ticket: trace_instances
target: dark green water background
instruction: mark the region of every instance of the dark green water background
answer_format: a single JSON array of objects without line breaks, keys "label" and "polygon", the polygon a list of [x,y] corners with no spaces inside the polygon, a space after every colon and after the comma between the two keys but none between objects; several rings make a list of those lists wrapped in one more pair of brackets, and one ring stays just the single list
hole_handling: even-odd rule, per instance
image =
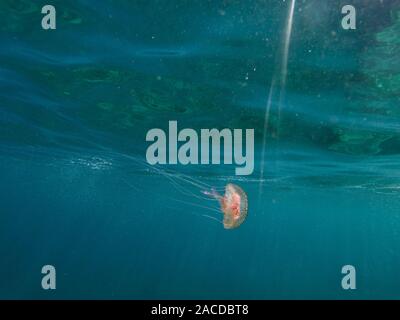
[{"label": "dark green water background", "polygon": [[[290,1],[127,1],[51,1],[57,10],[57,30],[47,31],[41,29],[41,8],[47,1],[1,0],[0,8],[0,298],[137,298],[233,298],[237,299],[326,298],[340,299],[400,298],[400,198],[400,124],[400,1],[360,1],[312,0],[296,1],[290,42],[286,83],[282,82],[283,50]],[[169,120],[177,120],[180,128],[255,128],[255,170],[251,176],[237,177],[232,166],[169,166],[160,168],[220,188],[230,181],[239,185],[249,194],[249,216],[238,230],[224,230],[219,223],[204,216],[219,214],[199,206],[218,208],[218,203],[196,199],[200,189],[173,177],[173,182],[143,165],[147,146],[145,135],[150,128],[167,128]],[[357,272],[357,291],[344,291],[341,287],[341,267],[348,264],[355,265]],[[48,292],[41,289],[41,269],[47,263],[57,268],[57,290]],[[357,8],[357,30],[342,30],[341,7],[351,3]],[[274,79],[269,116],[265,122],[268,95]],[[177,181],[185,192],[174,187]],[[262,159],[263,144],[267,151]]]}]

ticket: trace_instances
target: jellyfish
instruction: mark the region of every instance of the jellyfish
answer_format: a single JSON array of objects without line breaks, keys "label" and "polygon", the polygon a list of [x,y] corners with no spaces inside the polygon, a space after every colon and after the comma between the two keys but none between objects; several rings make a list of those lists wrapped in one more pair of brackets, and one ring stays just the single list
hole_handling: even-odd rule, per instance
[{"label": "jellyfish", "polygon": [[[187,196],[187,200],[172,198],[169,200],[181,203],[200,208],[206,212],[201,215],[223,224],[224,229],[233,229],[237,228],[243,223],[247,216],[248,208],[248,202],[247,195],[243,189],[237,185],[232,183],[227,183],[223,188],[217,188],[191,176],[175,172],[168,172],[159,168],[152,166],[149,171],[153,172],[162,176],[169,180],[173,187],[180,193]],[[221,208],[215,208],[206,204],[207,200],[218,200]],[[222,222],[220,218],[221,211],[223,215]],[[210,211],[214,216],[209,216]],[[195,199],[201,203],[194,201]]]},{"label": "jellyfish", "polygon": [[205,191],[203,193],[216,199],[220,202],[222,212],[224,216],[223,219],[223,224],[225,229],[234,229],[239,227],[243,223],[247,216],[248,208],[248,203],[247,196],[243,189],[236,185],[231,183],[228,183],[225,188],[225,193],[223,197],[217,192],[213,189],[211,192]]},{"label": "jellyfish", "polygon": [[[204,182],[197,178],[180,173],[163,170],[155,166],[150,166],[144,163],[142,163],[149,171],[160,175],[167,179],[178,192],[186,196],[185,201],[181,197],[177,198],[171,197],[169,200],[200,208],[203,209],[203,216],[221,223],[225,229],[236,229],[243,223],[247,216],[248,210],[248,200],[247,195],[243,189],[237,185],[229,182],[223,188],[217,188]],[[207,200],[218,200],[220,208],[217,208],[207,205]],[[222,180],[229,179],[227,176]],[[223,219],[220,218],[222,212]],[[210,212],[215,215],[209,215]]]},{"label": "jellyfish", "polygon": [[[237,185],[232,183],[228,183],[223,187],[218,188],[212,185],[206,183],[198,178],[181,173],[168,170],[164,170],[155,165],[150,165],[145,161],[139,157],[132,156],[121,152],[116,153],[131,161],[147,172],[159,175],[167,179],[176,191],[185,196],[184,201],[182,197],[176,198],[170,196],[169,200],[204,209],[201,216],[214,220],[223,225],[225,229],[233,229],[237,228],[243,223],[247,216],[248,208],[248,201],[247,196],[243,189]],[[210,200],[219,200],[220,209],[206,204]],[[97,147],[104,151],[115,153],[115,151],[100,145],[96,144]],[[136,191],[140,191],[138,187],[123,179],[125,183]],[[221,177],[225,184],[229,177]],[[222,212],[223,216],[222,222],[220,218]],[[209,215],[210,211],[214,215]],[[224,195],[219,194],[224,192]]]}]

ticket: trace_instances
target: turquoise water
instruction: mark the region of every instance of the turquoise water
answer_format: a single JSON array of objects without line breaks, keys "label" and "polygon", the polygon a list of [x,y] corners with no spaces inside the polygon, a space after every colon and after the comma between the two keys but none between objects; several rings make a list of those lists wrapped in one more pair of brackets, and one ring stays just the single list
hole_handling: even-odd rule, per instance
[{"label": "turquoise water", "polygon": [[[0,4],[0,196],[0,298],[79,299],[97,298],[150,299],[311,299],[400,298],[400,220],[399,215],[400,103],[400,1],[351,1],[357,10],[357,30],[343,30],[341,9],[348,1],[296,1],[290,19],[290,1],[89,1],[51,1],[57,11],[57,29],[44,31],[41,27],[43,1],[3,0]],[[236,176],[231,165],[168,165],[150,169],[145,162],[147,131],[152,128],[168,128],[168,120],[177,120],[179,128],[255,128],[255,169],[251,176]],[[226,230],[221,226],[218,202],[202,198],[202,189],[192,183],[222,188],[229,182],[240,185],[247,193],[249,201],[248,219],[236,230]],[[49,263],[57,269],[57,289],[46,291],[41,288],[41,268]],[[357,269],[357,290],[343,290],[341,268],[350,264]]]}]

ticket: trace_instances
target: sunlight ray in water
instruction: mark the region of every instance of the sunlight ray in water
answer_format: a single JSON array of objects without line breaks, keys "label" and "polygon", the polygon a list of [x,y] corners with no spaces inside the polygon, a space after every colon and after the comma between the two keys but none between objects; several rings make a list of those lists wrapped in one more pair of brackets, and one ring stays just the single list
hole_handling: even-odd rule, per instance
[{"label": "sunlight ray in water", "polygon": [[[284,31],[283,52],[279,77],[280,81],[279,94],[278,117],[277,134],[277,138],[279,138],[279,131],[280,125],[281,111],[283,107],[283,103],[285,92],[287,73],[289,52],[293,21],[294,12],[296,0],[291,0],[285,28]],[[268,95],[267,103],[265,109],[262,142],[262,147],[260,163],[260,174],[259,195],[259,200],[261,199],[263,187],[263,182],[265,166],[266,141],[272,101],[276,82],[274,74],[272,79]]]},{"label": "sunlight ray in water", "polygon": [[290,44],[291,40],[294,12],[296,0],[291,0],[288,13],[286,24],[284,31],[284,37],[282,57],[280,75],[279,73],[280,80],[278,114],[277,139],[279,139],[279,132],[280,128],[281,114],[283,106],[285,94],[287,77],[288,64]]}]

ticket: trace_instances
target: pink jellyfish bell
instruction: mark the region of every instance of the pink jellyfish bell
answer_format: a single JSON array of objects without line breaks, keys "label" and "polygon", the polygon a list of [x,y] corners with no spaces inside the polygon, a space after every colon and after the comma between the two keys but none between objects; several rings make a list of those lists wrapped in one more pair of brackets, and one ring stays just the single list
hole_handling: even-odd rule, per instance
[{"label": "pink jellyfish bell", "polygon": [[238,227],[243,223],[247,216],[248,208],[248,201],[246,193],[238,186],[234,184],[230,183],[225,186],[225,192],[224,196],[219,195],[214,189],[212,192],[203,192],[206,194],[215,198],[219,200],[224,217],[223,220],[223,224],[225,229],[234,229]]}]

